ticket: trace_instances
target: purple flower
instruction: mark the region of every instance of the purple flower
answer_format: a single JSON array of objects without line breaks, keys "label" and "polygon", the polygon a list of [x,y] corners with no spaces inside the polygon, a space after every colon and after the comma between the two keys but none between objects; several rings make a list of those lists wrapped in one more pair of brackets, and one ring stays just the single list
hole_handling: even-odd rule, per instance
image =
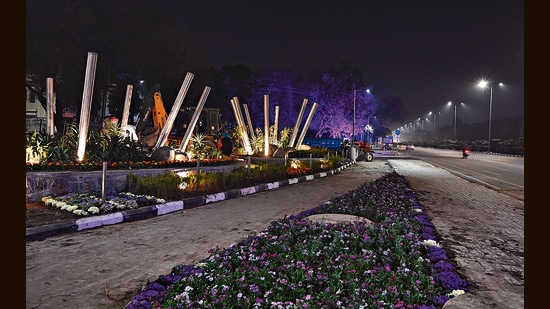
[{"label": "purple flower", "polygon": [[440,305],[443,305],[451,298],[445,295],[439,295],[434,297],[435,302]]},{"label": "purple flower", "polygon": [[423,228],[422,235],[423,239],[430,240],[436,240],[436,234],[435,229],[427,226]]},{"label": "purple flower", "polygon": [[428,255],[428,259],[433,263],[435,263],[442,260],[447,260],[447,257],[445,252],[442,248],[431,246],[429,247],[427,247]]},{"label": "purple flower", "polygon": [[146,301],[156,300],[159,296],[160,295],[159,291],[153,290],[147,290],[140,293],[135,297],[134,297],[133,301],[139,301],[137,302]]},{"label": "purple flower", "polygon": [[165,290],[165,286],[162,285],[162,284],[155,282],[151,282],[147,285],[147,289],[150,290],[161,291]]},{"label": "purple flower", "polygon": [[441,260],[432,265],[435,272],[451,272],[455,271],[455,270],[454,266],[446,261],[442,260]]},{"label": "purple flower", "polygon": [[156,281],[157,282],[165,286],[175,283],[181,279],[181,277],[182,276],[169,274],[170,275],[160,275]]},{"label": "purple flower", "polygon": [[467,283],[454,272],[446,271],[445,272],[441,272],[436,274],[435,277],[446,289],[453,290],[462,290],[466,291],[467,287]]},{"label": "purple flower", "polygon": [[132,300],[126,307],[126,309],[150,309],[151,307],[151,303],[145,300],[137,301],[139,300]]}]

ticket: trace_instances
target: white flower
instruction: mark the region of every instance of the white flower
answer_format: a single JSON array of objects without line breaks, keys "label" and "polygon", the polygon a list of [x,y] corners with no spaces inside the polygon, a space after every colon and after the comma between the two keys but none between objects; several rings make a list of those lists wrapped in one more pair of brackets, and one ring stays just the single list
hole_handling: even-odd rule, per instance
[{"label": "white flower", "polygon": [[81,216],[87,216],[88,214],[89,213],[85,211],[80,209],[77,209],[72,212],[75,214]]},{"label": "white flower", "polygon": [[100,209],[98,207],[94,206],[93,206],[89,208],[88,211],[91,214],[96,214],[100,212]]},{"label": "white flower", "polygon": [[461,295],[465,293],[463,290],[454,290],[450,293],[446,295],[451,296],[457,296]]},{"label": "white flower", "polygon": [[441,247],[442,246],[435,241],[430,239],[431,240],[424,240],[422,243],[427,246]]}]

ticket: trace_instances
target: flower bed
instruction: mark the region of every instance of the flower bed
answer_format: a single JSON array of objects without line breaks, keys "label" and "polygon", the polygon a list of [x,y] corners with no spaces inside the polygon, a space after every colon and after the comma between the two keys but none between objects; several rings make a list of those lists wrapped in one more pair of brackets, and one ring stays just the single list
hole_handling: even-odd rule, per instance
[{"label": "flower bed", "polygon": [[58,197],[45,197],[41,200],[48,206],[51,206],[58,209],[74,213],[75,214],[81,216],[97,215],[118,212],[124,210],[134,209],[145,206],[165,203],[165,200],[153,196],[143,195],[138,195],[127,192],[123,192],[115,196],[107,196],[103,199],[94,195],[87,194],[73,193]]},{"label": "flower bed", "polygon": [[[250,236],[226,249],[216,248],[212,249],[208,258],[194,265],[178,265],[167,275],[160,275],[154,282],[148,282],[126,307],[127,309],[150,308],[404,308],[441,308],[445,302],[467,290],[467,284],[459,276],[439,243],[435,229],[403,177],[392,173],[312,209],[274,221],[263,231]],[[350,223],[326,224],[305,219],[311,214],[347,214],[364,217],[375,223],[371,225],[359,222]]]}]

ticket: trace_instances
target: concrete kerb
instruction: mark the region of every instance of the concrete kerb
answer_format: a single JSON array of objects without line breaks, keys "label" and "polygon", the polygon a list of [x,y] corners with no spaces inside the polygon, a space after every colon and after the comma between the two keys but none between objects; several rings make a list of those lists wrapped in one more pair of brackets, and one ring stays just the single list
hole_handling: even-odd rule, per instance
[{"label": "concrete kerb", "polygon": [[62,223],[58,223],[34,227],[26,228],[26,241],[42,240],[48,237],[58,234],[74,232],[98,227],[126,222],[146,219],[175,212],[225,200],[269,190],[328,176],[337,174],[357,162],[355,161],[350,161],[331,171],[293,178],[271,183],[262,184],[240,189],[235,189],[219,193],[185,199],[181,201],[173,201],[162,204],[153,205],[131,210],[127,210],[110,214],[87,217]]}]

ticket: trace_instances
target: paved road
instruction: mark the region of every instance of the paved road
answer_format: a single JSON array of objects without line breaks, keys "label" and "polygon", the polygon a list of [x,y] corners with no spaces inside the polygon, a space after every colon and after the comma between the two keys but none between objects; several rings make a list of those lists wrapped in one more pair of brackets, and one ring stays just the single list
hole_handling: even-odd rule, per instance
[{"label": "paved road", "polygon": [[524,308],[524,271],[523,202],[467,181],[420,160],[375,158],[372,162],[359,162],[336,175],[202,206],[141,221],[130,222],[51,237],[41,241],[26,242],[26,308],[122,308],[142,285],[170,272],[171,268],[179,264],[192,264],[207,257],[209,249],[217,247],[225,248],[255,231],[263,230],[273,220],[315,207],[335,196],[345,193],[394,170],[405,176],[441,235],[443,245],[451,252],[460,267],[459,271],[471,285],[471,291],[445,304],[447,308]]},{"label": "paved road", "polygon": [[418,147],[413,151],[407,153],[422,160],[444,168],[459,176],[478,183],[497,191],[507,194],[520,199],[524,199],[524,165],[525,161],[523,157],[482,153],[472,153],[468,159],[462,159],[461,155],[461,151],[453,150]]}]

